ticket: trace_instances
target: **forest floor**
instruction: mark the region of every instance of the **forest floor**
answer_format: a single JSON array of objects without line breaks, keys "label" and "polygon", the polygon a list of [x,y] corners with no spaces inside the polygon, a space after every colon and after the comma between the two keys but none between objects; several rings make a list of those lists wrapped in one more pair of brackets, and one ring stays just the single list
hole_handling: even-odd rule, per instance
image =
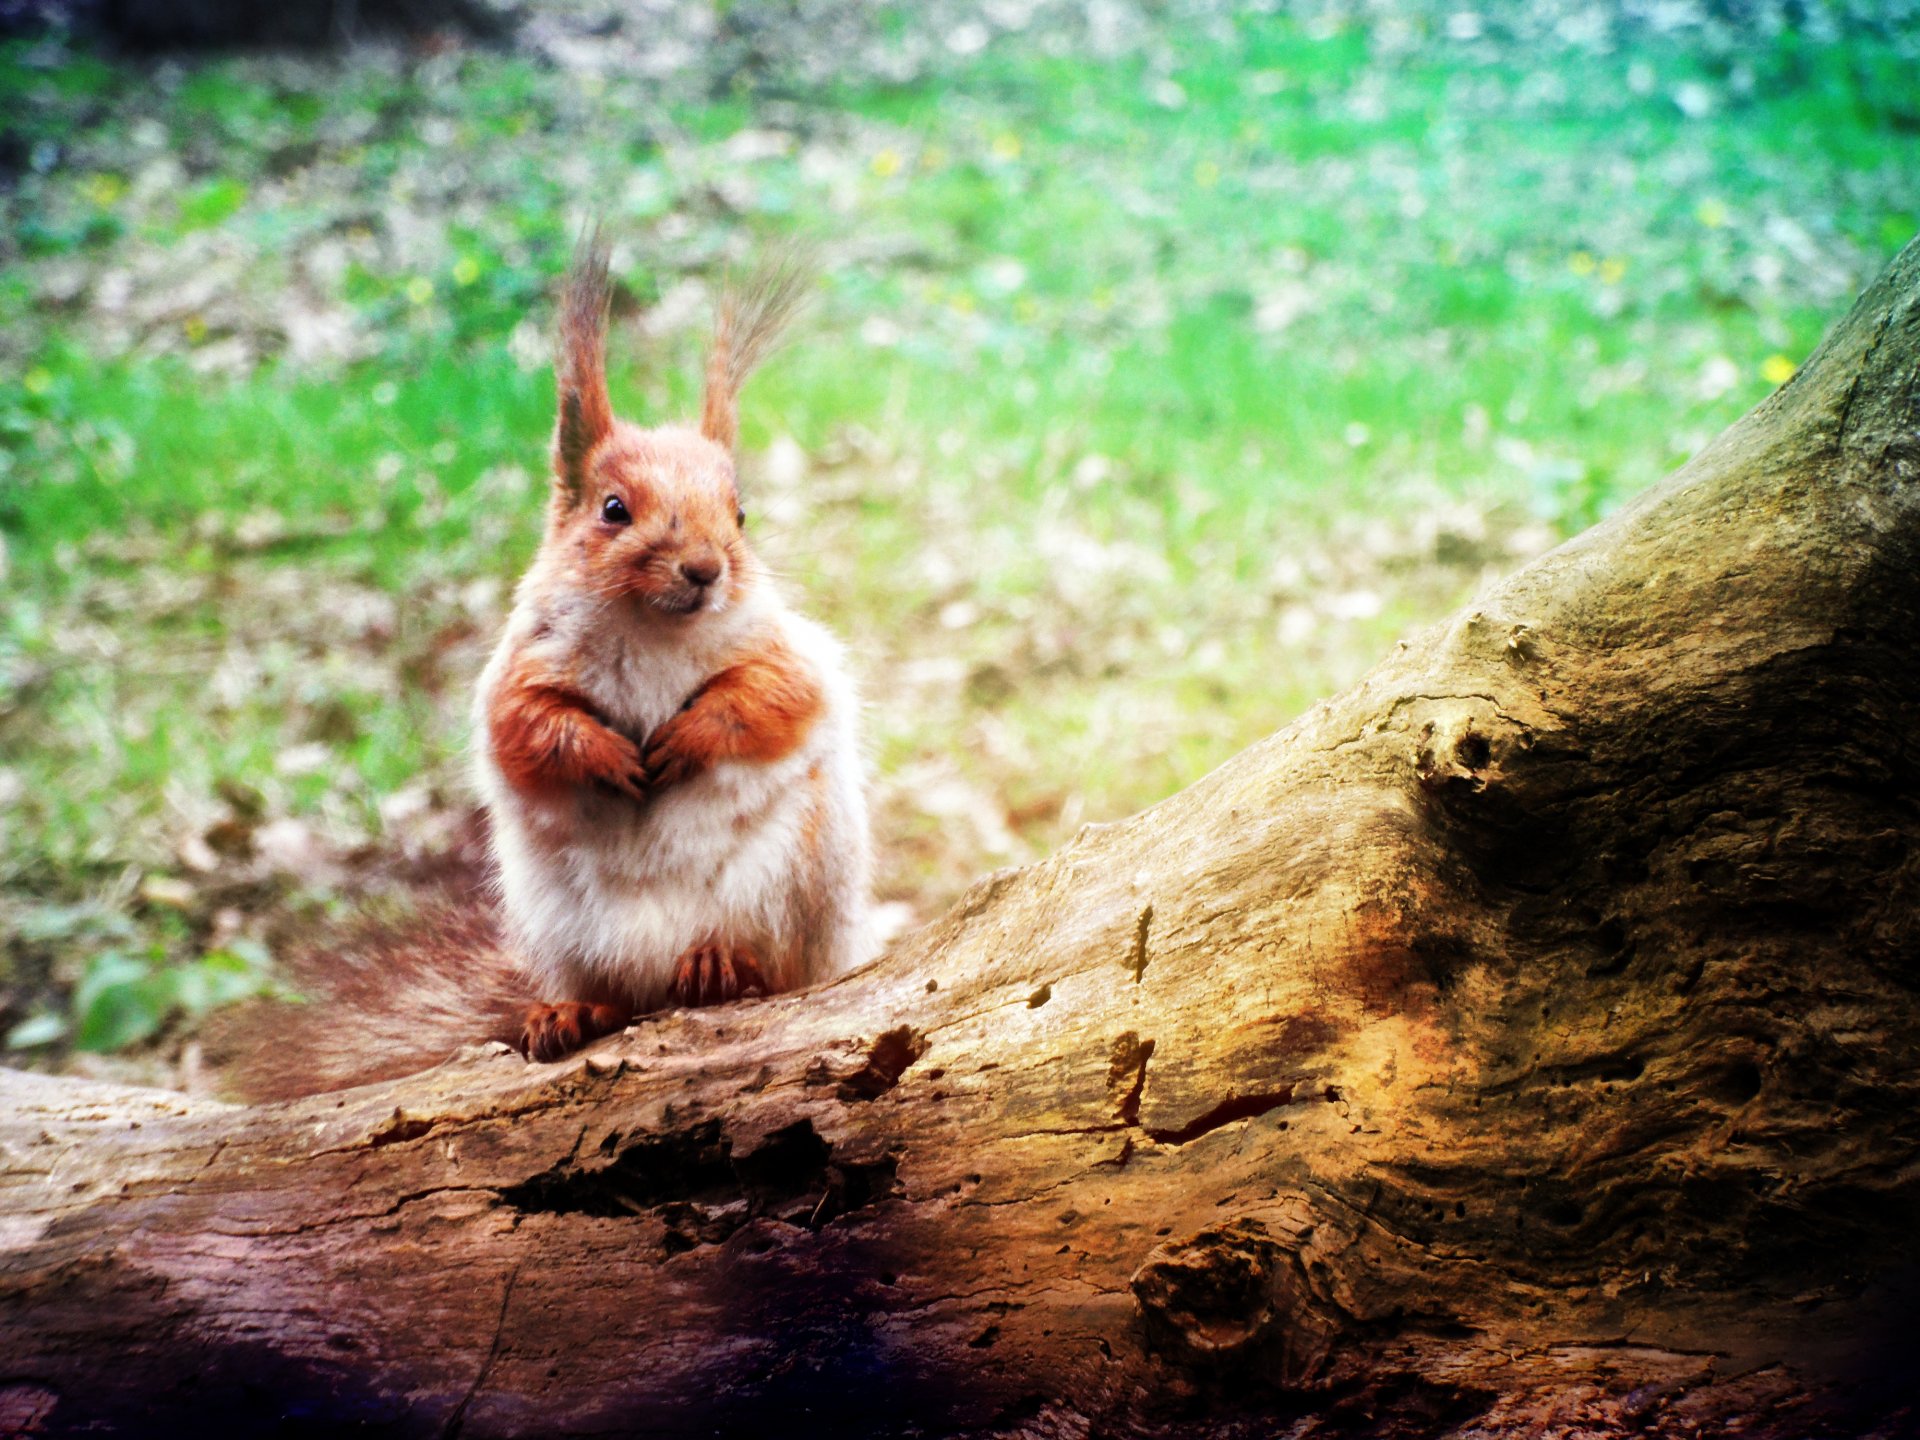
[{"label": "forest floor", "polygon": [[687,413],[716,277],[770,241],[802,235],[822,257],[820,299],[802,335],[747,390],[744,472],[750,532],[802,606],[847,640],[868,694],[880,894],[895,925],[932,915],[980,872],[1043,855],[1078,828],[1152,804],[1359,675],[1396,641],[1665,473],[1791,373],[1854,294],[1920,226],[1920,123],[1911,35],[1843,6],[1786,30],[1667,7],[1658,32],[1608,6],[1532,6],[1512,25],[1446,4],[1259,17],[1201,4],[698,5],[662,0],[648,8],[538,5],[514,46],[360,44],[338,55],[108,58],[61,39],[0,46],[0,1028],[10,1062],[194,1084],[196,1015],[274,982],[274,956],[335,938],[353,915],[398,915],[421,885],[472,885],[477,831],[465,766],[470,690],[538,533],[550,405],[548,298],[583,218],[600,213],[616,241],[615,406],[643,422]]}]

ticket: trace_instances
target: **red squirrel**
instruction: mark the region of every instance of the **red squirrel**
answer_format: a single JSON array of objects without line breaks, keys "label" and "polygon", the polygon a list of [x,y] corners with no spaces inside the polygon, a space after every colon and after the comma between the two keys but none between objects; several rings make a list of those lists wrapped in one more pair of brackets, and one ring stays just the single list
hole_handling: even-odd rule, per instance
[{"label": "red squirrel", "polygon": [[608,255],[591,239],[576,260],[563,301],[557,369],[558,409],[545,536],[478,691],[476,777],[488,809],[508,940],[549,999],[529,1015],[522,1044],[534,1059],[551,1058],[667,1003],[693,1005],[794,988],[836,973],[866,958],[869,855],[856,700],[838,644],[786,606],[747,540],[734,467],[739,389],[799,300],[798,271],[789,264],[721,300],[699,425],[642,429],[613,417],[604,374]]},{"label": "red squirrel", "polygon": [[790,611],[747,540],[734,462],[739,388],[778,336],[802,295],[798,267],[779,265],[720,299],[699,424],[641,428],[613,416],[605,376],[609,254],[595,232],[582,241],[564,287],[556,359],[558,403],[544,535],[477,692],[474,711],[474,773],[488,813],[505,945],[490,944],[470,917],[454,917],[423,945],[385,940],[344,953],[323,983],[331,1002],[286,1025],[281,1046],[242,1065],[242,1086],[258,1096],[312,1092],[409,1072],[439,1060],[466,1042],[506,1038],[536,1061],[551,1060],[665,1005],[701,1005],[796,988],[846,970],[869,956],[869,837],[856,699],[839,646],[824,630]]}]

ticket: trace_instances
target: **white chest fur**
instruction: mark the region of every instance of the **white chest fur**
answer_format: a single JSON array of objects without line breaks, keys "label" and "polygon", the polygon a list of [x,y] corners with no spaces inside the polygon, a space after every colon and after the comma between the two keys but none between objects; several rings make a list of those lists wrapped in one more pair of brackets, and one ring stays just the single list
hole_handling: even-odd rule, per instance
[{"label": "white chest fur", "polygon": [[[866,957],[867,821],[854,721],[857,704],[836,643],[765,593],[730,612],[675,626],[587,601],[542,608],[523,599],[481,684],[476,716],[476,778],[491,815],[493,846],[509,936],[536,977],[562,998],[613,993],[644,1010],[662,1003],[674,962],[688,947],[718,936],[751,944],[795,984],[818,978]],[[813,669],[826,697],[822,713],[796,750],[773,763],[722,763],[640,806],[626,797],[586,790],[536,798],[510,786],[493,760],[485,720],[489,696],[510,663],[530,655],[555,661],[604,721],[639,741],[681,708],[741,647],[759,637],[778,638]]]}]

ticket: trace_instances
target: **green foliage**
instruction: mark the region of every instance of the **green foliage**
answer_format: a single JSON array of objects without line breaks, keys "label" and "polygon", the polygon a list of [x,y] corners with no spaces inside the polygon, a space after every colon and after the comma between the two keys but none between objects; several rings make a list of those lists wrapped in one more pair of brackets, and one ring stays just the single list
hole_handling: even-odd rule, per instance
[{"label": "green foliage", "polygon": [[234,177],[217,177],[196,187],[181,199],[179,228],[182,233],[220,225],[240,210],[247,200],[248,186]]},{"label": "green foliage", "polygon": [[[193,1019],[213,1008],[277,991],[268,954],[260,945],[242,940],[183,964],[169,964],[163,947],[152,947],[141,955],[120,950],[103,951],[94,958],[73,992],[74,1046],[79,1050],[101,1052],[121,1049],[151,1037],[177,1013]],[[43,1026],[22,1042],[18,1030],[8,1037],[10,1047],[49,1041]],[[36,1032],[45,1038],[33,1041]]]}]

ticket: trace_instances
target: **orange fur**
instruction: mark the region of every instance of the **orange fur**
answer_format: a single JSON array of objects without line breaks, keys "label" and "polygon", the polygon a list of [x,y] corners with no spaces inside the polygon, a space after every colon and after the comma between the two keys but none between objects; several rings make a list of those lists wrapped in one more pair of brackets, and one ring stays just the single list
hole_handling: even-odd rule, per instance
[{"label": "orange fur", "polygon": [[518,1047],[531,1061],[546,1062],[556,1060],[592,1041],[625,1029],[632,1017],[627,1006],[576,1001],[534,1005],[528,1010]]},{"label": "orange fur", "polygon": [[797,749],[822,710],[824,699],[818,681],[787,646],[776,643],[715,675],[683,709],[648,736],[641,760],[649,787],[657,789],[682,782],[722,761],[773,762]]},{"label": "orange fur", "polygon": [[672,979],[672,997],[683,1006],[727,1003],[743,996],[769,993],[769,981],[756,951],[748,944],[714,938],[691,947],[677,959]]},{"label": "orange fur", "polygon": [[498,935],[493,913],[480,892],[478,878],[461,876],[419,896],[404,919],[361,917],[338,929],[324,928],[285,957],[290,980],[314,1001],[300,1006],[263,1001],[226,1013],[208,1029],[208,1055],[225,1065],[225,1083],[241,1097],[254,1102],[286,1099],[409,1075],[448,1058],[463,1046],[494,1040],[511,1043],[521,1036],[530,982]]},{"label": "orange fur", "polygon": [[645,781],[641,753],[633,741],[607,727],[589,711],[584,702],[540,666],[523,661],[512,668],[493,695],[487,714],[490,739],[502,774],[518,789],[533,793],[592,783],[604,784],[637,800],[645,798]]},{"label": "orange fur", "polygon": [[[557,487],[548,513],[546,538],[533,569],[534,590],[558,597],[585,594],[608,600],[631,596],[646,600],[666,621],[697,613],[722,597],[737,605],[757,570],[742,531],[737,485],[731,459],[709,440],[678,426],[647,431],[619,421],[582,465],[579,490]],[[708,591],[688,580],[687,568],[717,566],[723,575]],[[627,524],[609,524],[603,516],[607,500],[616,498],[630,516]]]}]

